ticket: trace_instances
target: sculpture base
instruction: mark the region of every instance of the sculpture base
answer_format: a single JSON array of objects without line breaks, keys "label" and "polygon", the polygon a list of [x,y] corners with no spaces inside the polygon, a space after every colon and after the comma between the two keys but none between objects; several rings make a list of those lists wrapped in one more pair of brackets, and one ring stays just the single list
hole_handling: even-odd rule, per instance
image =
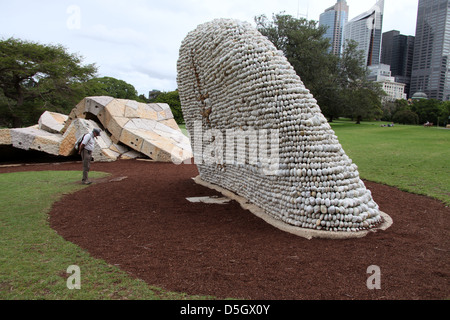
[{"label": "sculpture base", "polygon": [[383,219],[383,222],[375,228],[353,232],[342,232],[317,230],[298,227],[288,224],[267,214],[263,209],[251,203],[247,199],[217,185],[202,180],[200,176],[192,179],[198,184],[220,192],[223,196],[236,201],[240,204],[243,209],[248,210],[271,225],[281,230],[310,240],[314,238],[337,239],[361,238],[372,232],[376,232],[382,230],[386,230],[392,225],[393,221],[391,217],[384,212],[380,212]]}]

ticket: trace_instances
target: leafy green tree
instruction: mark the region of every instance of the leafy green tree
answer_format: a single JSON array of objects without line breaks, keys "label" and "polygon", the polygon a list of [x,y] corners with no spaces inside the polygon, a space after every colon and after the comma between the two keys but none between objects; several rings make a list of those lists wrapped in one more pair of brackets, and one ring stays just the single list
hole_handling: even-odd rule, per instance
[{"label": "leafy green tree", "polygon": [[443,101],[441,105],[441,117],[443,125],[445,126],[449,124],[450,124],[450,101]]},{"label": "leafy green tree", "polygon": [[398,99],[393,102],[388,102],[384,103],[382,107],[383,113],[381,120],[387,121],[391,121],[403,124],[418,124],[418,115],[411,111],[411,107],[407,100],[403,99]]},{"label": "leafy green tree", "polygon": [[161,92],[156,95],[157,96],[150,101],[153,103],[167,103],[170,107],[175,120],[178,124],[184,124],[184,121],[178,89],[174,91],[166,92]]},{"label": "leafy green tree", "polygon": [[138,93],[134,86],[122,80],[117,79],[112,77],[104,77],[98,78],[91,79],[84,84],[85,96],[102,96],[102,95],[120,99],[128,99],[133,100],[140,101],[142,100],[138,95]]},{"label": "leafy green tree", "polygon": [[414,112],[408,109],[398,110],[393,116],[392,119],[395,123],[406,124],[416,125],[419,123],[419,119],[418,115]]},{"label": "leafy green tree", "polygon": [[404,110],[411,110],[411,107],[407,100],[402,99],[398,99],[394,102],[395,106],[395,112],[401,111]]},{"label": "leafy green tree", "polygon": [[329,55],[335,57],[334,67],[329,78],[332,79],[329,88],[333,88],[332,94],[329,99],[328,103],[321,107],[324,115],[328,117],[331,123],[335,117],[336,118],[346,113],[352,104],[352,103],[347,100],[354,98],[351,92],[355,84],[366,77],[366,69],[361,67],[361,61],[363,60],[362,53],[356,50],[357,46],[355,42],[348,42],[344,49],[342,56],[338,58],[331,54]]},{"label": "leafy green tree", "polygon": [[440,100],[430,99],[425,99],[418,101],[414,102],[411,107],[411,110],[417,114],[419,118],[419,123],[422,124],[428,122],[436,124],[438,123],[438,118],[442,117],[442,106]]},{"label": "leafy green tree", "polygon": [[339,61],[338,71],[336,77],[341,93],[344,97],[343,104],[343,113],[355,119],[358,125],[364,119],[377,118],[381,118],[383,114],[381,99],[386,94],[379,83],[374,82],[367,80],[368,74],[368,70],[364,65],[364,60],[362,51],[357,50],[357,43],[354,41],[347,41],[344,46],[343,53]]},{"label": "leafy green tree", "polygon": [[[19,127],[36,123],[42,110],[54,111],[73,107],[77,102],[79,92],[75,89],[77,85],[88,80],[93,77],[97,70],[95,64],[82,65],[82,58],[75,54],[70,54],[62,45],[45,45],[13,38],[0,41],[0,97],[0,113],[4,118],[5,125],[12,127]],[[59,103],[67,104],[65,106]]]},{"label": "leafy green tree", "polygon": [[396,107],[395,102],[387,101],[389,102],[383,103],[382,108],[382,112],[381,120],[386,121],[392,121],[393,116],[395,113],[395,111]]},{"label": "leafy green tree", "polygon": [[375,82],[372,87],[368,86],[365,84],[355,84],[352,88],[345,90],[346,109],[347,115],[356,121],[356,124],[360,124],[363,119],[368,119],[381,118],[383,112],[382,112],[380,96],[382,89],[376,86]]},{"label": "leafy green tree", "polygon": [[143,94],[140,94],[139,96],[139,100],[141,100],[143,102],[148,103],[150,102],[148,98]]}]

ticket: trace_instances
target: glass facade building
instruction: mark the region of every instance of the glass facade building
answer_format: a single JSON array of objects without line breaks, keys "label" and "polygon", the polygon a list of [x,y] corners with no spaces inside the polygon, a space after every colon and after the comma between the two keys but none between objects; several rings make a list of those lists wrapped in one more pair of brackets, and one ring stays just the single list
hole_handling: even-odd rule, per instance
[{"label": "glass facade building", "polygon": [[450,100],[450,66],[449,62],[450,50],[450,0],[419,0],[413,60],[410,93],[424,92],[429,98],[444,101]]},{"label": "glass facade building", "polygon": [[364,60],[365,66],[380,65],[381,55],[382,30],[384,7],[384,0],[379,0],[371,9],[357,16],[347,23],[344,28],[344,41],[353,40],[358,44],[357,50],[364,51],[365,62]]},{"label": "glass facade building", "polygon": [[348,16],[349,8],[345,0],[338,0],[335,5],[327,9],[320,15],[319,22],[319,26],[324,26],[328,28],[324,37],[330,40],[330,47],[329,52],[330,52],[338,56],[340,56],[342,52],[343,40],[343,30],[344,26],[348,21]]},{"label": "glass facade building", "polygon": [[406,85],[405,90],[409,98],[411,96],[410,91],[410,87],[412,68],[414,48],[414,36],[401,35],[396,29],[388,32],[383,33],[382,40],[382,44],[381,63],[383,64],[390,65],[390,69],[393,77],[395,76],[396,82],[404,83]]}]

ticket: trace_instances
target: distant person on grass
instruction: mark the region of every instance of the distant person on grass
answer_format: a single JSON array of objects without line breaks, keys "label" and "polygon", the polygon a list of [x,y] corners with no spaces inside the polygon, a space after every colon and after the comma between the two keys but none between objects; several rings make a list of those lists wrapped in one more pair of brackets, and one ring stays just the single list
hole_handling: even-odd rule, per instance
[{"label": "distant person on grass", "polygon": [[93,182],[88,181],[88,174],[90,170],[90,164],[92,160],[92,153],[94,149],[95,145],[94,142],[94,138],[95,138],[99,136],[101,131],[99,129],[95,128],[91,133],[85,135],[81,143],[79,150],[79,154],[81,155],[82,159],[83,167],[83,171],[82,184],[88,185],[92,183]]}]

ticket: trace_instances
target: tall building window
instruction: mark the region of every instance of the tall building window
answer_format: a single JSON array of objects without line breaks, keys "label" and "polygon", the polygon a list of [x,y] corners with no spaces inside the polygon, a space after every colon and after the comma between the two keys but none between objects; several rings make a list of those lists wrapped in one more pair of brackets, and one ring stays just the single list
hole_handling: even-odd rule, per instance
[{"label": "tall building window", "polygon": [[384,0],[379,0],[372,8],[354,18],[345,25],[344,30],[344,41],[353,40],[358,43],[357,49],[363,51],[365,55],[365,64],[368,66],[380,64],[381,56],[381,50],[382,30],[384,7]]},{"label": "tall building window", "polygon": [[343,30],[344,26],[348,21],[348,16],[349,8],[347,4],[346,0],[338,0],[335,5],[327,9],[320,15],[319,22],[319,26],[324,26],[328,28],[324,37],[330,40],[330,47],[329,52],[330,52],[338,56],[340,56],[342,52],[343,42]]},{"label": "tall building window", "polygon": [[450,94],[450,84],[448,60],[450,53],[450,40],[447,38],[450,33],[450,24],[445,22],[450,21],[449,7],[450,5],[450,0],[419,0],[416,29],[416,37],[412,69],[410,93],[423,92],[430,98],[441,100],[449,100]]}]

